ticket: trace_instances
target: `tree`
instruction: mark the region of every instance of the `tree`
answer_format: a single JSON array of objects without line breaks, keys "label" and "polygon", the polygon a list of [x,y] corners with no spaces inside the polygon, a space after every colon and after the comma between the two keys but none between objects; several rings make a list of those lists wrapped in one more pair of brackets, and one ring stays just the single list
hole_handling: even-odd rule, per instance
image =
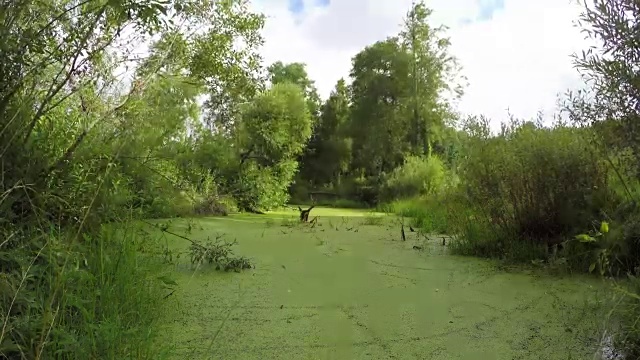
[{"label": "tree", "polygon": [[411,134],[409,138],[413,154],[423,154],[430,153],[433,141],[437,140],[446,120],[451,118],[446,100],[447,94],[458,98],[464,93],[458,77],[459,67],[455,58],[448,53],[450,42],[448,38],[441,36],[446,29],[443,25],[435,29],[427,22],[433,11],[425,6],[424,1],[420,0],[412,5],[405,18],[403,29],[398,36],[403,47],[410,55],[412,63],[410,72],[411,96],[409,108],[411,120]]},{"label": "tree", "polygon": [[240,199],[244,207],[250,209],[267,208],[284,203],[288,197],[286,191],[296,172],[298,163],[296,159],[302,152],[311,134],[311,120],[307,106],[300,88],[292,83],[275,84],[269,89],[258,96],[244,108],[242,122],[238,135],[238,142],[243,150],[240,156],[240,171],[237,183],[240,188],[244,189]]},{"label": "tree", "polygon": [[264,79],[261,75],[261,57],[258,50],[264,41],[261,34],[265,19],[264,15],[248,11],[249,0],[204,2],[208,6],[192,8],[194,19],[201,19],[199,23],[190,18],[191,27],[202,25],[208,31],[195,33],[195,29],[188,38],[192,46],[189,61],[189,74],[203,83],[207,90],[207,98],[204,105],[205,115],[204,119],[209,129],[219,132],[228,133],[240,116],[240,106],[249,101],[258,93],[264,89]]},{"label": "tree", "polygon": [[302,162],[301,176],[314,185],[323,185],[333,182],[338,182],[341,174],[347,172],[351,158],[351,140],[348,136],[349,114],[349,93],[344,79],[340,79],[327,100],[321,107],[319,122],[315,129],[315,135]]},{"label": "tree", "polygon": [[349,90],[344,79],[340,78],[337,82],[334,89],[327,100],[323,105],[321,109],[321,119],[318,132],[321,138],[328,139],[340,133],[348,123],[349,117]]},{"label": "tree", "polygon": [[608,146],[632,149],[636,156],[636,175],[640,173],[640,123],[640,75],[637,65],[640,60],[640,45],[636,40],[639,34],[640,20],[637,15],[640,11],[640,3],[633,1],[615,0],[609,1],[595,0],[592,5],[586,6],[579,23],[589,38],[600,45],[574,56],[574,64],[588,85],[587,89],[571,94],[564,110],[574,122],[584,125],[595,125],[606,137]]},{"label": "tree", "polygon": [[[421,1],[412,6],[406,17],[403,29],[397,36],[388,38],[366,47],[353,58],[350,76],[352,83],[348,89],[343,80],[337,84],[336,89],[321,107],[318,122],[304,155],[299,180],[313,187],[335,185],[340,177],[347,173],[361,185],[368,181],[372,188],[381,184],[384,177],[403,163],[407,156],[431,154],[432,149],[444,156],[450,164],[455,162],[455,137],[448,127],[452,125],[454,118],[449,102],[453,98],[461,96],[462,90],[457,60],[448,53],[450,41],[443,34],[445,27],[433,28],[428,22],[432,12]],[[270,69],[273,81],[289,81],[299,84],[304,90],[309,84],[302,64],[287,66],[277,62]],[[297,189],[299,196],[304,192]]]},{"label": "tree", "polygon": [[306,65],[302,63],[293,63],[285,64],[281,61],[277,61],[269,66],[267,69],[269,75],[269,79],[272,85],[285,83],[288,82],[299,86],[308,104],[310,115],[315,119],[318,115],[320,105],[320,98],[318,94],[313,81],[309,79],[306,69]]},{"label": "tree", "polygon": [[358,169],[362,169],[367,176],[378,176],[391,170],[402,163],[405,153],[408,149],[406,139],[409,134],[408,119],[405,115],[407,106],[406,101],[411,95],[409,80],[411,60],[407,52],[403,50],[397,38],[390,38],[367,47],[354,57],[350,75],[353,80],[351,88],[351,117],[349,133],[353,140],[353,165]]},{"label": "tree", "polygon": [[[59,1],[44,2],[14,1],[0,3],[0,33],[4,42],[0,50],[0,162],[2,166],[0,210],[0,234],[9,240],[2,243],[0,313],[7,314],[0,337],[0,353],[5,358],[76,358],[123,357],[156,358],[153,326],[161,309],[161,287],[141,258],[156,255],[136,253],[142,236],[123,223],[136,217],[187,215],[192,213],[194,202],[185,201],[184,191],[206,191],[200,180],[212,169],[225,168],[214,174],[229,181],[215,180],[224,185],[240,178],[236,134],[240,132],[238,110],[243,102],[251,101],[263,86],[256,47],[262,42],[259,31],[264,17],[247,11],[247,1]],[[283,158],[265,174],[287,172],[296,164]],[[138,44],[148,44],[151,39],[160,39],[152,44],[150,57],[141,58],[133,53]],[[202,94],[208,95],[206,124],[202,124],[201,109],[196,101]],[[122,85],[122,68],[133,74],[133,83]],[[253,183],[256,198],[265,194],[259,183]],[[104,337],[115,325],[121,330]],[[295,128],[298,134],[309,134],[303,129]],[[270,146],[275,151],[293,150]],[[144,284],[144,292],[135,284]]]},{"label": "tree", "polygon": [[288,82],[299,86],[306,98],[313,90],[313,81],[309,79],[308,75],[306,71],[305,64],[301,63],[295,63],[285,64],[281,61],[277,61],[269,66],[267,69],[269,75],[269,79],[272,85]]}]

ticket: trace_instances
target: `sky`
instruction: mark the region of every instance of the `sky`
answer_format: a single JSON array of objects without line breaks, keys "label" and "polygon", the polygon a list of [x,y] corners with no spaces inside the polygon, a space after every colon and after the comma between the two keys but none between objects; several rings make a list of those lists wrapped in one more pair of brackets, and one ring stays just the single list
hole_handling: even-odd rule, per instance
[{"label": "sky", "polygon": [[[492,127],[496,128],[512,114],[519,118],[533,119],[539,111],[551,117],[557,108],[557,99],[569,89],[580,87],[581,82],[577,71],[573,69],[570,54],[586,49],[589,45],[575,24],[581,9],[574,1],[566,0],[429,0],[425,4],[434,11],[431,23],[436,26],[442,24],[449,27],[447,34],[452,42],[451,53],[457,57],[469,82],[464,96],[457,106],[462,114],[487,115],[492,121]],[[404,16],[411,6],[411,0],[253,0],[252,7],[268,16],[263,33],[266,42],[262,52],[266,65],[276,61],[306,63],[310,78],[314,80],[322,97],[326,99],[340,77],[348,78],[352,57],[366,46],[398,33]]]}]

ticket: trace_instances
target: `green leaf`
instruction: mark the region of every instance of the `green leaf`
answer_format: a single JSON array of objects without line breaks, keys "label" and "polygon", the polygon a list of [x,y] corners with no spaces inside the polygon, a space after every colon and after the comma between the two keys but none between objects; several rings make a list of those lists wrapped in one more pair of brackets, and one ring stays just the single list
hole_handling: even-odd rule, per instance
[{"label": "green leaf", "polygon": [[177,286],[178,285],[176,281],[172,279],[165,275],[158,277],[157,279],[161,281],[166,285],[173,285]]},{"label": "green leaf", "polygon": [[600,228],[600,232],[604,234],[604,233],[608,233],[609,229],[609,225],[608,222],[602,221],[601,224]]},{"label": "green leaf", "polygon": [[589,273],[592,273],[595,269],[596,265],[595,261],[593,264],[592,262],[589,268]]},{"label": "green leaf", "polygon": [[593,237],[587,234],[580,234],[575,236],[575,238],[579,241],[583,243],[594,242],[597,240]]}]

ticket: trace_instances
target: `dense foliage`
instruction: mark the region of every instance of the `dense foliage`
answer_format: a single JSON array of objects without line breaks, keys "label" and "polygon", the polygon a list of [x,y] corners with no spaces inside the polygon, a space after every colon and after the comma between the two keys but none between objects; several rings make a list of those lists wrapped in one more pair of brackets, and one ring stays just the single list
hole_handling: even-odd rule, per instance
[{"label": "dense foliage", "polygon": [[[265,88],[259,51],[264,16],[249,12],[246,2],[173,1],[144,3],[91,0],[38,3],[27,1],[5,2],[0,8],[3,43],[0,52],[0,180],[0,358],[17,358],[157,358],[162,348],[155,345],[156,324],[165,305],[163,287],[172,281],[157,275],[163,269],[157,245],[134,219],[195,214],[222,214],[236,208],[256,210],[276,206],[287,201],[287,187],[297,169],[297,158],[311,134],[311,120],[304,94],[294,85],[286,84]],[[147,55],[140,56],[141,43],[149,45]]]},{"label": "dense foliage", "polygon": [[[365,47],[353,57],[349,79],[339,79],[329,97],[323,102],[303,63],[275,63],[265,67],[259,56],[264,16],[250,12],[246,1],[221,2],[176,0],[144,3],[92,0],[77,2],[60,0],[44,3],[21,1],[0,4],[0,176],[0,358],[157,358],[162,348],[153,344],[168,279],[159,275],[163,268],[157,243],[134,220],[199,215],[222,215],[235,211],[261,212],[286,204],[290,197],[297,202],[316,201],[314,193],[331,193],[344,204],[379,206],[412,218],[414,227],[455,236],[450,245],[452,252],[596,273],[618,279],[628,274],[633,287],[625,289],[615,327],[627,336],[618,341],[633,356],[640,353],[639,303],[636,279],[640,265],[638,100],[637,3],[598,0],[584,10],[582,28],[602,45],[600,54],[591,49],[575,59],[575,66],[584,75],[589,91],[570,94],[563,110],[567,122],[544,126],[537,121],[508,120],[497,135],[489,130],[489,119],[480,116],[461,119],[450,101],[463,95],[463,78],[444,31],[429,24],[431,12],[421,1],[410,7],[400,33]],[[195,245],[198,261],[207,259],[209,248]],[[140,43],[149,45],[144,57],[140,55]]]}]

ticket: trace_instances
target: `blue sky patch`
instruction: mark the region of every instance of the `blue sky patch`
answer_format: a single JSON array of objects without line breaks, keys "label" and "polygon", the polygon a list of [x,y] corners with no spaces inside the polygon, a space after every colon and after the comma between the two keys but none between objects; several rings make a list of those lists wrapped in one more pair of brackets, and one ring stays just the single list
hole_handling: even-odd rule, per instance
[{"label": "blue sky patch", "polygon": [[[303,13],[305,9],[305,1],[303,0],[288,0],[288,10],[292,13],[296,15]],[[313,6],[320,7],[325,7],[329,5],[331,0],[314,0],[313,2]]]},{"label": "blue sky patch", "polygon": [[298,14],[303,12],[304,10],[304,1],[302,0],[289,0],[288,10],[292,13],[294,14]]},{"label": "blue sky patch", "polygon": [[492,20],[493,15],[496,11],[504,8],[504,0],[477,0],[480,8],[477,20],[480,21]]}]

